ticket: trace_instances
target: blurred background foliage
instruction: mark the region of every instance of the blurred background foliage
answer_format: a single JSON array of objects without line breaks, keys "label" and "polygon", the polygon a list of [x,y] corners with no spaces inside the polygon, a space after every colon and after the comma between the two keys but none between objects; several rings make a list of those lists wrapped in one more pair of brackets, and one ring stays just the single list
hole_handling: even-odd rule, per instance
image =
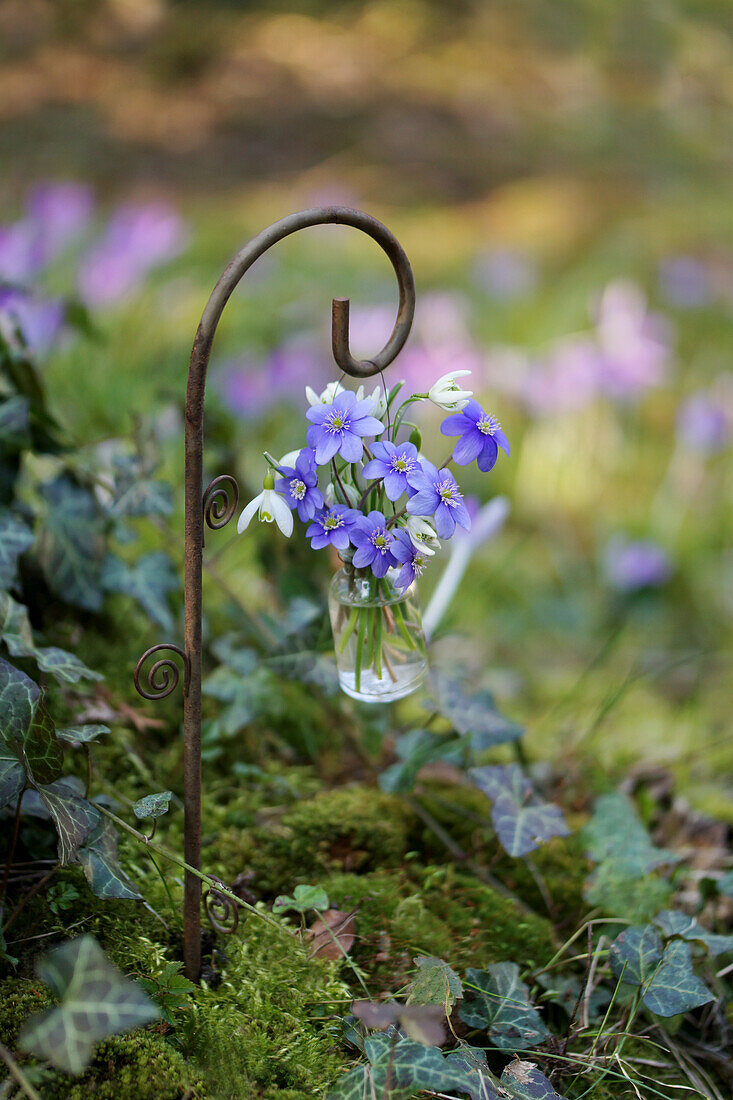
[{"label": "blurred background foliage", "polygon": [[[298,208],[338,201],[363,208],[384,220],[402,241],[414,266],[420,299],[414,335],[390,374],[421,390],[449,369],[471,368],[476,391],[504,423],[513,452],[491,475],[491,490],[511,500],[510,520],[498,538],[478,549],[436,645],[436,660],[468,668],[528,730],[532,752],[600,787],[630,768],[645,776],[668,767],[692,805],[730,818],[730,621],[733,608],[729,442],[733,423],[733,263],[730,191],[733,8],[723,0],[484,0],[252,3],[152,0],[0,0],[0,311],[17,320],[42,365],[50,406],[70,437],[99,462],[110,435],[152,439],[174,490],[175,509],[140,538],[182,560],[182,412],[188,351],[204,301],[232,252],[266,223]],[[212,364],[208,410],[208,474],[233,470],[247,498],[260,488],[260,450],[284,453],[302,442],[303,387],[334,377],[328,350],[330,297],[351,295],[354,351],[366,357],[380,348],[393,322],[395,294],[387,264],[370,242],[328,227],[285,242],[250,273],[222,321]],[[229,624],[231,604],[271,611],[278,604],[271,581],[289,577],[289,591],[313,592],[325,583],[330,563],[308,555],[298,535],[286,546],[267,527],[238,540],[229,530],[218,535],[205,600],[212,632]],[[468,493],[486,494],[488,482],[466,472],[460,482]],[[441,568],[437,564],[423,586],[427,596]]]}]

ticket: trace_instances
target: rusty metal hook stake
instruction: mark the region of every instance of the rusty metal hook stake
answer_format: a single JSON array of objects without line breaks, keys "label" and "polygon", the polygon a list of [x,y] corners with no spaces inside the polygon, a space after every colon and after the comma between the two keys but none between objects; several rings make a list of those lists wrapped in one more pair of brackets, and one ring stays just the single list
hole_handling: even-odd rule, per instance
[{"label": "rusty metal hook stake", "polygon": [[[385,369],[396,357],[409,335],[415,309],[415,289],[412,271],[405,252],[394,236],[383,224],[363,212],[344,207],[333,206],[312,209],[293,214],[269,226],[247,244],[227,266],[205,306],[192,349],[188,377],[185,422],[185,618],[184,767],[184,858],[193,868],[201,869],[201,727],[202,557],[205,521],[215,530],[226,524],[236,508],[236,483],[228,474],[214,480],[205,495],[203,489],[203,422],[206,373],[217,324],[233,290],[254,262],[276,243],[305,227],[330,224],[346,225],[362,231],[376,241],[390,259],[398,281],[399,303],[395,326],[385,346],[373,359],[360,361],[352,356],[349,345],[349,299],[332,300],[332,345],[335,361],[343,372],[357,378],[367,378]],[[200,972],[201,930],[201,881],[187,871],[184,886],[184,950],[185,972],[190,979],[198,979]],[[234,504],[230,504],[223,484],[233,486]]]}]

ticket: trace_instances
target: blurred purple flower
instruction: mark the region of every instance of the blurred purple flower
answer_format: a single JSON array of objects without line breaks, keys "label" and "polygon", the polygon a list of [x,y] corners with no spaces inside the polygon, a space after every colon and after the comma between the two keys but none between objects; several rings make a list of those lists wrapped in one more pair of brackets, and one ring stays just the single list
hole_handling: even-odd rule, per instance
[{"label": "blurred purple flower", "polygon": [[672,305],[684,308],[696,308],[707,304],[713,299],[710,272],[704,263],[695,257],[687,255],[679,255],[666,258],[659,266],[659,276],[662,293]]},{"label": "blurred purple flower", "polygon": [[265,362],[257,361],[248,365],[223,364],[220,368],[218,387],[230,409],[243,417],[257,417],[277,403],[298,400],[306,384],[318,384],[324,376],[323,356],[314,348],[293,343],[284,344],[275,350]]},{"label": "blurred purple flower", "polygon": [[0,289],[0,310],[10,316],[17,325],[32,353],[37,356],[42,356],[47,353],[57,338],[63,326],[65,314],[64,304],[61,300],[41,299],[13,289]]},{"label": "blurred purple flower", "polygon": [[474,266],[474,277],[477,285],[495,299],[510,300],[528,295],[535,289],[538,280],[536,267],[528,256],[516,250],[510,249],[495,249],[478,256]]},{"label": "blurred purple flower", "polygon": [[609,584],[618,591],[629,592],[648,587],[657,587],[665,583],[672,574],[672,566],[666,551],[656,543],[650,540],[629,540],[619,535],[609,541],[603,553],[602,565],[604,574]]},{"label": "blurred purple flower", "polygon": [[525,380],[524,401],[531,412],[538,416],[552,415],[556,413],[577,410],[587,405],[597,394],[602,366],[601,356],[597,345],[588,339],[575,337],[560,341],[551,353],[547,363],[530,368]]},{"label": "blurred purple flower", "polygon": [[150,270],[176,256],[183,249],[187,235],[184,224],[176,211],[169,205],[160,202],[148,204],[130,204],[120,207],[112,216],[102,237],[82,258],[78,276],[79,291],[85,302],[93,307],[115,304],[136,288]]},{"label": "blurred purple flower", "polygon": [[601,353],[600,385],[603,392],[616,400],[627,401],[637,398],[647,389],[663,382],[666,372],[670,339],[669,324],[659,315],[648,312],[644,295],[640,288],[632,282],[620,280],[607,286],[600,301],[596,331]]},{"label": "blurred purple flower", "polygon": [[730,437],[731,425],[727,409],[717,400],[707,393],[700,391],[689,396],[679,407],[677,419],[677,437],[687,448],[706,454],[710,454],[724,449]]},{"label": "blurred purple flower", "polygon": [[0,226],[0,281],[15,284],[26,284],[37,274],[40,269],[34,226],[26,219],[7,226]]},{"label": "blurred purple flower", "polygon": [[27,213],[36,235],[39,262],[44,265],[50,262],[87,227],[94,209],[94,201],[92,189],[86,185],[69,182],[48,182],[37,186],[31,191],[27,204]]}]

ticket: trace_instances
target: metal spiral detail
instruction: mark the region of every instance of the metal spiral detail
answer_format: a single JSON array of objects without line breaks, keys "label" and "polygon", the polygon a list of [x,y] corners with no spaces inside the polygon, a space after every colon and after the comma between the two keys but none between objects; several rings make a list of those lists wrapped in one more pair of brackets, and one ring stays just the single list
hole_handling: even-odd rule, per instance
[{"label": "metal spiral detail", "polygon": [[[239,487],[233,475],[224,474],[217,477],[209,484],[204,493],[203,502],[204,516],[207,526],[213,530],[217,530],[226,526],[235,513],[239,499]],[[233,493],[230,499],[230,488]]]},{"label": "metal spiral detail", "polygon": [[[217,932],[223,935],[229,935],[235,932],[239,923],[239,905],[235,903],[227,896],[219,891],[216,886],[212,886],[204,895],[204,907],[210,923]],[[210,878],[226,889],[226,885],[222,880],[210,875]]]},{"label": "metal spiral detail", "polygon": [[187,690],[190,670],[189,660],[185,652],[179,647],[171,643],[163,643],[150,648],[142,655],[137,664],[133,676],[134,684],[137,691],[142,697],[148,700],[157,700],[165,698],[174,691],[180,681],[180,671],[175,661],[170,657],[163,658],[155,662],[149,669],[145,677],[145,687],[141,686],[140,679],[144,664],[152,654],[162,651],[174,653],[182,660],[184,676],[184,695]]}]

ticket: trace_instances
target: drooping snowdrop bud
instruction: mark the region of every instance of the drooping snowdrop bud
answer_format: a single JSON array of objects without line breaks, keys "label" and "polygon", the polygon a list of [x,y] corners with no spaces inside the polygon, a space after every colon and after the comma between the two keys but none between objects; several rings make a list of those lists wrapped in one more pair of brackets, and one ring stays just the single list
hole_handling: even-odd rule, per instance
[{"label": "drooping snowdrop bud", "polygon": [[457,411],[463,409],[472,396],[472,391],[461,389],[456,382],[457,378],[470,375],[471,370],[459,370],[442,375],[428,392],[429,399],[435,404],[446,411]]},{"label": "drooping snowdrop bud", "polygon": [[284,499],[274,491],[274,473],[268,469],[263,481],[263,491],[247,505],[240,516],[237,527],[238,533],[243,533],[248,527],[256,511],[260,522],[270,523],[275,522],[283,534],[287,537],[291,535],[293,528],[293,515]]},{"label": "drooping snowdrop bud", "polygon": [[409,515],[405,519],[406,529],[414,545],[420,548],[429,556],[433,555],[436,549],[441,547],[434,528],[425,518]]}]

